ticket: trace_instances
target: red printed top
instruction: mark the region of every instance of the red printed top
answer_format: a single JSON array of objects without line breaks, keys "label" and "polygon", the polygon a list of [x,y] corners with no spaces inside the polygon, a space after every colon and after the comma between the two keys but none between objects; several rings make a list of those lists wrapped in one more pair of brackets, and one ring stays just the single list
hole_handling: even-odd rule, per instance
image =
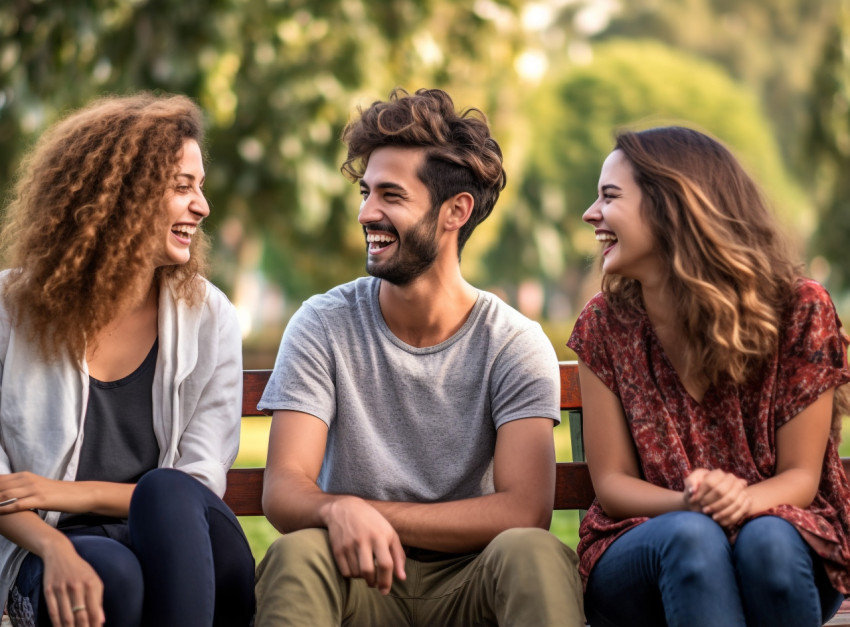
[{"label": "red printed top", "polygon": [[[708,388],[700,404],[688,394],[662,348],[645,311],[641,309],[626,319],[612,315],[602,294],[597,294],[585,307],[567,344],[620,400],[637,450],[642,477],[653,484],[677,491],[684,490],[684,480],[695,468],[723,469],[753,484],[773,476],[776,462],[775,435],[777,429],[808,406],[824,391],[850,381],[846,342],[833,304],[826,290],[814,281],[802,281],[797,289],[797,300],[785,317],[775,356],[745,385],[722,380]],[[829,441],[817,496],[806,510],[785,504],[760,513],[778,516],[792,523],[811,547],[823,558],[832,585],[843,594],[850,594],[850,489],[837,450],[837,442]],[[647,518],[614,519],[607,516],[595,499],[581,525],[578,550],[581,575],[585,581],[596,561],[617,537]]]}]

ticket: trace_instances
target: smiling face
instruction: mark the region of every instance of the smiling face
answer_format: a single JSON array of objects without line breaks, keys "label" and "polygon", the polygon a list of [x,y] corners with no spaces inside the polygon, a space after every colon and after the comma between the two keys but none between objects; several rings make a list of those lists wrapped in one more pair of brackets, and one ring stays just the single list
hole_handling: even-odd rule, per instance
[{"label": "smiling face", "polygon": [[189,261],[192,238],[202,219],[209,215],[209,206],[203,193],[202,188],[205,178],[203,163],[200,147],[195,140],[187,139],[183,145],[181,158],[176,171],[164,197],[164,204],[168,217],[168,226],[163,236],[164,240],[154,257],[155,267],[184,264]]},{"label": "smiling face", "polygon": [[597,199],[583,215],[583,220],[595,227],[596,239],[602,244],[603,270],[606,274],[614,274],[644,282],[660,275],[662,267],[661,258],[657,251],[656,240],[642,210],[643,195],[635,179],[633,168],[620,150],[615,150],[606,158],[600,174]]},{"label": "smiling face", "polygon": [[366,270],[372,275],[397,285],[406,285],[423,274],[432,266],[438,255],[437,232],[438,213],[431,210],[430,193],[417,174],[424,157],[422,150],[385,147],[376,150],[371,154],[360,184],[362,200],[359,216],[366,237],[367,255]]}]

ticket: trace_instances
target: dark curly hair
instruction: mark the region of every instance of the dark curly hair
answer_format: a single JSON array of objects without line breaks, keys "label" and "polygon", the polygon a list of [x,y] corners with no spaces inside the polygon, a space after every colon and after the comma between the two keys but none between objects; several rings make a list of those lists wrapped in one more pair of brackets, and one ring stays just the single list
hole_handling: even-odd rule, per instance
[{"label": "dark curly hair", "polygon": [[[3,215],[0,236],[3,267],[10,268],[2,295],[16,325],[24,323],[32,339],[37,342],[46,358],[62,350],[81,360],[88,340],[104,327],[128,300],[148,286],[143,285],[159,236],[169,225],[163,198],[181,159],[184,140],[203,141],[202,113],[196,104],[185,96],[160,96],[144,93],[134,96],[101,98],[50,127],[22,163],[12,198]],[[189,263],[157,268],[155,282],[170,281],[179,296],[196,305],[203,295],[200,281],[196,280],[205,270],[208,241],[199,229],[193,238]]]},{"label": "dark curly hair", "polygon": [[472,108],[456,113],[451,97],[440,89],[420,89],[412,96],[399,87],[390,92],[388,102],[377,101],[365,110],[359,109],[360,117],[347,125],[342,134],[342,139],[348,146],[347,158],[341,167],[342,172],[354,182],[363,177],[371,152],[382,147],[423,148],[426,157],[417,175],[430,192],[432,212],[436,213],[446,200],[462,192],[470,193],[474,200],[473,213],[458,232],[458,255],[477,225],[489,216],[506,182],[506,175],[502,165],[502,153],[498,144],[491,136],[486,117],[479,109]]}]

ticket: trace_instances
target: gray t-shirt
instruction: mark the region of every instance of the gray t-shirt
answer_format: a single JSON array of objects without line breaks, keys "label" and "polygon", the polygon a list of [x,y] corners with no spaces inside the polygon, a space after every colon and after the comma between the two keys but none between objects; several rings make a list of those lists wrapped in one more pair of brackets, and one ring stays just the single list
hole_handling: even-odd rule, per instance
[{"label": "gray t-shirt", "polygon": [[490,293],[481,291],[469,318],[456,334],[434,347],[416,348],[401,341],[387,328],[378,303],[380,280],[367,276],[308,299],[296,313],[285,330],[273,372],[258,406],[261,411],[292,410],[311,414],[329,425],[327,445],[317,484],[326,491],[385,501],[434,502],[474,497],[493,492],[492,466],[497,428],[512,420],[541,416],[559,423],[559,373],[555,351],[537,323],[529,320]]}]

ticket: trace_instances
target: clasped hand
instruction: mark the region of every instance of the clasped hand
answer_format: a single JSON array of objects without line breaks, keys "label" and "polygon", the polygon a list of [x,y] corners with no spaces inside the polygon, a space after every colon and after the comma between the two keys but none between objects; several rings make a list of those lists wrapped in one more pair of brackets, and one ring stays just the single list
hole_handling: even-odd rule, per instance
[{"label": "clasped hand", "polygon": [[748,482],[732,474],[718,469],[712,470],[700,468],[693,471],[685,480],[684,499],[689,510],[705,513],[723,527],[728,528],[737,524],[750,513],[752,503],[749,495],[746,490]]},{"label": "clasped hand", "polygon": [[404,567],[406,557],[398,535],[387,519],[372,506],[360,498],[347,496],[337,498],[329,505],[325,516],[331,547],[337,566],[344,577],[361,578],[371,587],[375,587],[383,594],[388,594],[392,584],[393,575],[403,581],[406,577]]}]

